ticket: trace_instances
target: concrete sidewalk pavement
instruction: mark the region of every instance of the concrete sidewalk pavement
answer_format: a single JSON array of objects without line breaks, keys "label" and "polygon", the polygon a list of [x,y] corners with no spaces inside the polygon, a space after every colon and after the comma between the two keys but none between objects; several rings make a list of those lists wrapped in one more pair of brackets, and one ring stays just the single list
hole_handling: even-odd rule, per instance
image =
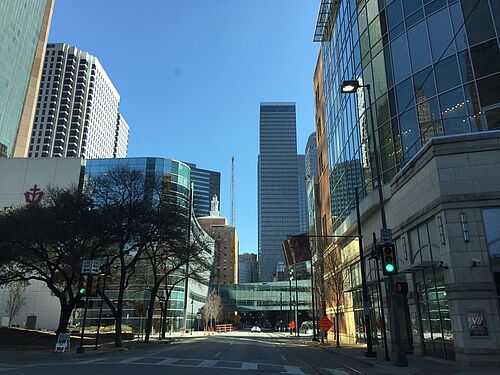
[{"label": "concrete sidewalk pavement", "polygon": [[[302,337],[289,336],[287,333],[273,332],[275,336],[297,343],[306,344],[318,347],[330,354],[343,356],[373,366],[376,373],[399,374],[431,375],[435,374],[444,375],[481,375],[485,373],[489,375],[500,375],[500,368],[491,366],[480,367],[476,366],[468,366],[459,362],[452,361],[428,357],[421,357],[413,355],[407,355],[409,367],[395,367],[392,361],[385,361],[384,349],[380,347],[374,348],[377,353],[377,358],[368,358],[363,355],[367,347],[363,345],[344,345],[338,348],[328,343],[324,344],[312,341],[312,336]],[[389,352],[389,357],[393,354]]]}]

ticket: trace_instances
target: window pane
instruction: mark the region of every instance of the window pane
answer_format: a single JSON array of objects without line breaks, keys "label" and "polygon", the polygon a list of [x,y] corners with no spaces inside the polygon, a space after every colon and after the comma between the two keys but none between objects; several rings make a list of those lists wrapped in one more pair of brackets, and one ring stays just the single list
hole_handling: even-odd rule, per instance
[{"label": "window pane", "polygon": [[495,23],[497,31],[497,33],[500,33],[500,2],[497,0],[490,0],[490,5],[493,12],[493,16]]},{"label": "window pane", "polygon": [[390,29],[397,25],[402,19],[403,17],[402,7],[401,4],[401,0],[395,0],[386,8],[387,20],[388,25]]},{"label": "window pane", "polygon": [[425,144],[428,140],[434,136],[439,136],[443,135],[442,123],[440,119],[441,115],[437,99],[433,97],[433,99],[426,101],[419,101],[417,98],[417,115],[419,123],[420,133],[422,140],[422,144]]},{"label": "window pane", "polygon": [[496,108],[488,111],[486,111],[486,119],[488,130],[500,130],[500,108]]},{"label": "window pane", "polygon": [[401,136],[401,140],[403,148],[403,158],[406,163],[411,157],[413,157],[420,148],[419,137],[419,131],[417,121],[415,108],[411,109],[400,116],[399,120],[400,124]]},{"label": "window pane", "polygon": [[471,48],[471,54],[475,72],[477,78],[480,78],[490,74],[492,74],[500,70],[500,53],[497,41],[495,38],[494,40],[487,42]]},{"label": "window pane", "polygon": [[434,79],[434,75],[431,67],[430,67],[414,75],[414,89],[417,101],[420,99],[425,100],[435,95],[436,95],[436,88]]},{"label": "window pane", "polygon": [[414,99],[412,83],[411,79],[407,79],[407,80],[403,82],[396,87],[397,107],[399,113],[404,111],[414,105]]},{"label": "window pane", "polygon": [[484,0],[473,1],[467,0],[461,0],[461,2],[464,18],[467,19],[466,26],[467,33],[470,45],[474,45],[491,38],[495,36],[491,14],[489,8],[488,1]]},{"label": "window pane", "polygon": [[458,50],[462,50],[468,47],[466,34],[464,26],[462,27],[464,21],[462,14],[462,10],[458,2],[450,5],[450,11],[452,22],[454,33],[457,34],[455,40],[456,45]]},{"label": "window pane", "polygon": [[[438,61],[443,55],[445,57],[456,51],[452,42],[454,34],[451,27],[448,10],[444,9],[431,16],[427,19],[433,59],[434,62]],[[451,46],[447,46],[451,43]]]},{"label": "window pane", "polygon": [[438,91],[442,92],[454,87],[460,84],[460,77],[457,62],[456,56],[454,55],[436,64],[435,68],[436,80],[438,87]]},{"label": "window pane", "polygon": [[420,0],[405,0],[404,5],[404,10],[405,16],[407,16],[411,14],[418,9],[422,7],[422,1]]},{"label": "window pane", "polygon": [[472,81],[474,78],[472,65],[469,54],[468,50],[467,50],[460,52],[458,55],[458,60],[459,62],[462,79],[464,83]]},{"label": "window pane", "polygon": [[408,30],[408,38],[410,49],[410,53],[411,61],[413,72],[416,72],[431,64],[431,58],[429,48],[428,40],[426,30],[425,22],[420,22],[419,24]]},{"label": "window pane", "polygon": [[470,132],[469,123],[466,110],[466,104],[463,96],[462,87],[456,89],[441,95],[439,98],[443,120],[444,130],[445,135],[460,134]]},{"label": "window pane", "polygon": [[480,80],[477,82],[480,100],[481,106],[485,107],[488,106],[500,103],[500,74],[489,77],[485,79]]},{"label": "window pane", "polygon": [[405,35],[402,35],[392,42],[391,47],[393,67],[394,67],[394,78],[396,84],[400,82],[406,78],[410,75],[410,65]]},{"label": "window pane", "polygon": [[468,113],[472,131],[479,131],[484,130],[482,123],[481,108],[480,108],[478,95],[474,84],[464,85],[465,103],[466,101],[467,113]]}]

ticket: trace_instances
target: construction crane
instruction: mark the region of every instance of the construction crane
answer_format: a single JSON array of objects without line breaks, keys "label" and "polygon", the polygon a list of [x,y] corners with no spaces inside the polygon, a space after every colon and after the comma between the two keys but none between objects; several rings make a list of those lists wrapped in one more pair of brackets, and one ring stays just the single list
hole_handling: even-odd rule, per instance
[{"label": "construction crane", "polygon": [[234,160],[234,156],[232,156],[232,168],[231,177],[230,198],[230,223],[234,228],[235,224],[235,179]]}]

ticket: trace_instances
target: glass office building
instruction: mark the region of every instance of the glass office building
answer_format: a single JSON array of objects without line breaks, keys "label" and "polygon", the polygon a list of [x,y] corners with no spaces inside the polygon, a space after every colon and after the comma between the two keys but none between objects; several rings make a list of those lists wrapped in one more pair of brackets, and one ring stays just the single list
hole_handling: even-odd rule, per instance
[{"label": "glass office building", "polygon": [[174,199],[179,206],[186,208],[186,214],[189,203],[190,177],[191,170],[187,165],[181,162],[169,159],[148,157],[140,157],[137,158],[90,159],[86,161],[85,172],[85,176],[92,178],[98,177],[115,168],[124,167],[144,172],[144,179],[145,185],[148,178],[156,178],[161,177],[169,190],[168,193],[169,198]]},{"label": "glass office building", "polygon": [[[340,1],[322,0],[314,40],[321,42],[323,71],[326,125],[331,187],[332,222],[334,230],[352,210],[354,201],[354,187],[359,187],[362,197],[375,188],[374,150],[370,124],[370,104],[373,110],[377,145],[380,150],[383,184],[387,182],[408,163],[431,137],[486,131],[500,128],[500,2],[496,0],[404,0],[344,0]],[[358,88],[357,94],[343,94],[340,90],[343,81],[354,79],[371,86],[372,104],[368,100],[367,89]]]},{"label": "glass office building", "polygon": [[220,172],[199,168],[194,164],[185,162],[191,169],[191,180],[194,184],[193,199],[193,207],[196,218],[210,216],[211,204],[211,200],[215,194],[221,200],[220,189]]},{"label": "glass office building", "polygon": [[30,135],[33,118],[36,96],[41,75],[40,66],[46,40],[52,10],[53,0],[41,0],[37,1],[21,0],[5,0],[0,2],[0,156],[13,156],[18,135],[23,136],[22,154],[15,156],[26,156],[28,139]]}]

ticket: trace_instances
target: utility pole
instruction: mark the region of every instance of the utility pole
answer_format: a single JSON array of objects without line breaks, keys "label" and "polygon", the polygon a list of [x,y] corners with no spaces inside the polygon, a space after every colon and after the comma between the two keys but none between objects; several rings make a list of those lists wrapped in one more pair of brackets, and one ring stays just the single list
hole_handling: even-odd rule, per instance
[{"label": "utility pole", "polygon": [[188,298],[189,276],[188,278],[189,272],[189,264],[191,241],[191,227],[192,209],[194,188],[194,184],[195,183],[191,182],[191,186],[189,200],[189,206],[188,204],[189,210],[188,215],[187,250],[187,257],[186,266],[184,294],[184,332],[187,333],[187,320],[188,308],[187,304]]}]

